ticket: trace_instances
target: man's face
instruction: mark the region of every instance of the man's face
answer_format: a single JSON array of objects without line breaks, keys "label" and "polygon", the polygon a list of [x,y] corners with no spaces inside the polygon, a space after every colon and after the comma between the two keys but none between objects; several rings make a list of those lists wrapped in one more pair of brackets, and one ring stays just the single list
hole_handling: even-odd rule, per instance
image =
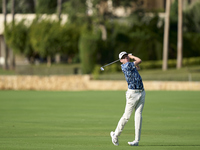
[{"label": "man's face", "polygon": [[123,64],[127,63],[127,61],[128,63],[130,59],[127,54],[124,58],[124,55],[121,60],[120,58],[120,62]]}]

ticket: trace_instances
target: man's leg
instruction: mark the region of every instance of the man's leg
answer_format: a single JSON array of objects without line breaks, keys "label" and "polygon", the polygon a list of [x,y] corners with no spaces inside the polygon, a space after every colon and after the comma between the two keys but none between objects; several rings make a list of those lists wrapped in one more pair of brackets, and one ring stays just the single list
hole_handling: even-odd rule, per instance
[{"label": "man's leg", "polygon": [[140,139],[141,134],[142,120],[142,113],[145,101],[145,92],[144,90],[141,94],[140,100],[139,101],[137,105],[136,104],[135,113],[135,141],[139,141]]},{"label": "man's leg", "polygon": [[129,120],[134,108],[135,108],[136,103],[137,104],[139,96],[138,97],[138,93],[134,93],[129,91],[127,91],[126,96],[126,104],[125,111],[123,115],[119,121],[115,131],[115,135],[118,136],[120,135],[124,127],[128,121]]},{"label": "man's leg", "polygon": [[136,104],[135,113],[135,140],[132,142],[128,142],[129,145],[134,146],[138,146],[139,144],[141,134],[142,120],[142,113],[145,101],[145,92],[144,90],[141,94],[140,100],[139,101],[137,105]]}]

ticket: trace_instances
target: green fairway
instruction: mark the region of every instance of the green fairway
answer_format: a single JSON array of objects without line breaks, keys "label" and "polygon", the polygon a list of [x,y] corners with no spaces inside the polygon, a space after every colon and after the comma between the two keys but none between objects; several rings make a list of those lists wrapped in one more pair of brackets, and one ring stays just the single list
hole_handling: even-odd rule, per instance
[{"label": "green fairway", "polygon": [[143,123],[141,140],[138,147],[132,147],[127,144],[128,141],[134,140],[134,114],[125,127],[119,139],[119,146],[117,147],[112,144],[110,136],[110,131],[114,130],[119,120],[123,113],[125,105],[125,91],[94,91],[72,92],[58,92],[36,91],[0,91],[0,150],[87,150],[127,150],[132,149],[147,150],[159,150],[163,149],[176,150],[200,150],[200,92],[184,91],[146,91],[146,101],[143,113]]}]

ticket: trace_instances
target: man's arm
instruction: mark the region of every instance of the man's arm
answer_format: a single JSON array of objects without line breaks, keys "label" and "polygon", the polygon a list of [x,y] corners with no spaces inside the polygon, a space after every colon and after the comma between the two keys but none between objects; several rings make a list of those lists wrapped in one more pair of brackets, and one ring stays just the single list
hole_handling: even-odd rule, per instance
[{"label": "man's arm", "polygon": [[128,54],[128,57],[131,59],[133,59],[135,66],[139,66],[139,64],[143,61],[141,59],[137,57],[132,55],[133,54]]}]

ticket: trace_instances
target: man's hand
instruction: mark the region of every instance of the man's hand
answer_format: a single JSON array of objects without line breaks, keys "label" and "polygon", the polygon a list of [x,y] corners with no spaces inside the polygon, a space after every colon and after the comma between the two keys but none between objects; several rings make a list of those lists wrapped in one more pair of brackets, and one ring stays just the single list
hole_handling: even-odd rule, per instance
[{"label": "man's hand", "polygon": [[135,67],[136,66],[137,66],[143,61],[141,59],[137,57],[132,55],[133,54],[128,54],[128,56],[129,58],[134,60]]},{"label": "man's hand", "polygon": [[141,70],[140,69],[140,66],[138,64],[136,67],[137,71]]}]

